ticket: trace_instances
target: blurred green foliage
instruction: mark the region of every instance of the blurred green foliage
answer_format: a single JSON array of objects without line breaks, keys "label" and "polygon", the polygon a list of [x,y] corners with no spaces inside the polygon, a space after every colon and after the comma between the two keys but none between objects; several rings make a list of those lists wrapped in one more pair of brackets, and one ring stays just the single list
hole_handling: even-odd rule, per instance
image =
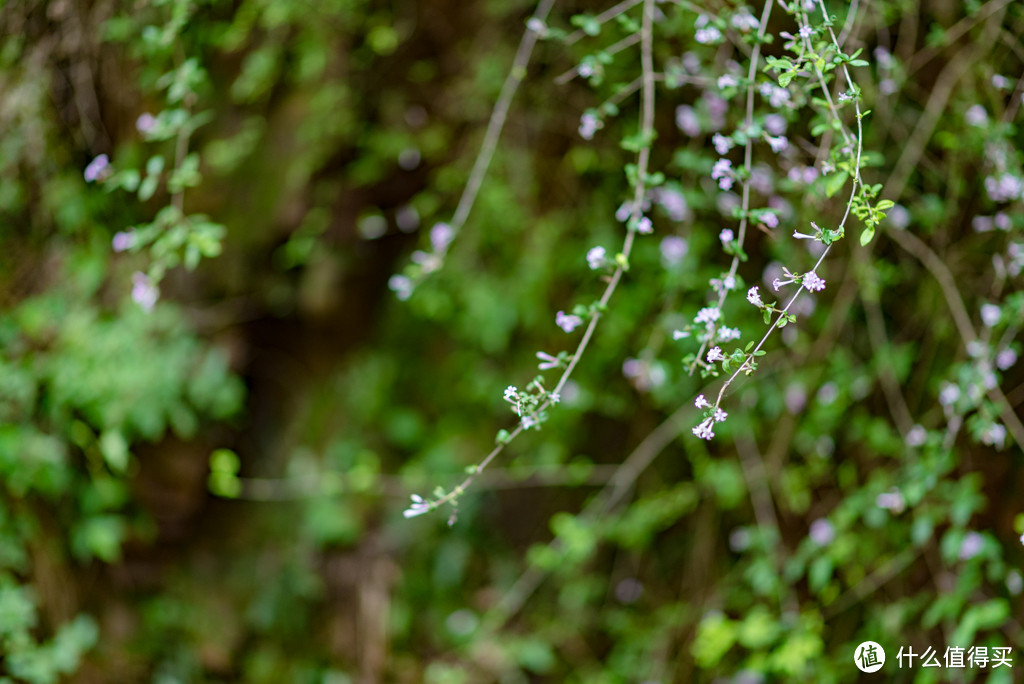
[{"label": "blurred green foliage", "polygon": [[[603,4],[556,5],[467,225],[437,271],[404,303],[386,285],[437,222],[451,217],[531,7],[519,1],[453,2],[151,0],[131,3],[26,2],[0,6],[0,595],[0,682],[55,682],[708,682],[857,681],[853,649],[869,638],[885,646],[890,675],[899,647],[1021,646],[1021,445],[1004,429],[1006,409],[1020,418],[1024,259],[1020,115],[1024,12],[1017,3],[874,2],[847,18],[848,3],[825,3],[869,65],[853,69],[865,101],[864,177],[892,207],[868,246],[842,240],[822,266],[828,284],[768,346],[757,374],[730,389],[730,418],[712,443],[693,438],[694,396],[717,388],[685,370],[686,342],[671,339],[707,301],[708,282],[729,268],[718,234],[736,220],[712,178],[711,126],[734,131],[744,119],[741,96],[719,115],[701,83],[745,62],[749,45],[696,43],[694,8],[659,2],[657,125],[651,163],[677,202],[653,202],[654,235],[638,239],[626,277],[550,421],[520,437],[462,499],[454,527],[443,516],[402,519],[410,493],[455,485],[513,423],[501,390],[535,378],[536,352],[571,351],[572,339],[554,325],[554,312],[592,304],[603,288],[584,257],[595,244],[617,252],[638,108],[635,95],[601,108],[638,75],[637,52],[609,47],[637,32],[640,6],[602,24]],[[808,264],[814,256],[789,233],[842,220],[841,171],[804,183],[792,174],[827,157],[829,130],[796,86],[797,109],[784,111],[792,156],[758,156],[755,170],[770,183],[755,209],[778,197],[779,228],[750,229],[738,281],[768,291],[782,264]],[[761,313],[738,297],[725,306],[747,339],[762,335]],[[1011,682],[1021,662],[1012,669],[963,669],[963,681]],[[134,273],[160,287],[151,312],[133,302]],[[892,675],[896,681],[937,682],[949,673],[917,667]],[[591,142],[579,137],[580,115],[598,111],[604,124]],[[692,106],[700,133],[684,134],[675,124],[680,106]],[[712,24],[726,31],[740,4],[716,4]],[[111,163],[93,183],[82,172],[101,153]],[[560,85],[557,76],[583,63],[595,74]],[[692,58],[702,65],[693,82],[672,81]],[[664,237],[686,238],[685,253],[669,258]],[[770,31],[797,30],[780,9]],[[114,251],[115,234],[132,232],[131,246]],[[967,340],[956,302],[978,335]]]}]

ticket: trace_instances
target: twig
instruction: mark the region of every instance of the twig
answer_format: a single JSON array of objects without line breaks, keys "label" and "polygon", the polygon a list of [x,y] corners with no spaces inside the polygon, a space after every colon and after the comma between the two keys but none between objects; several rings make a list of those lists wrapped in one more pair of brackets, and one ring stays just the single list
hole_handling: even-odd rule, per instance
[{"label": "twig", "polygon": [[[652,37],[652,19],[654,0],[645,0],[641,30],[641,54],[642,76],[641,101],[641,138],[644,142],[639,150],[637,158],[637,178],[632,213],[633,224],[639,218],[646,189],[646,180],[654,122],[654,79]],[[568,381],[593,335],[601,316],[625,272],[635,238],[635,231],[631,229],[627,232],[621,252],[622,258],[613,272],[594,312],[576,349],[554,389],[534,412],[539,414],[552,405],[551,395],[559,395]],[[521,420],[514,430],[486,456],[458,486],[428,504],[431,511],[446,503],[454,503],[488,465],[503,451],[506,446],[525,430]]]}]

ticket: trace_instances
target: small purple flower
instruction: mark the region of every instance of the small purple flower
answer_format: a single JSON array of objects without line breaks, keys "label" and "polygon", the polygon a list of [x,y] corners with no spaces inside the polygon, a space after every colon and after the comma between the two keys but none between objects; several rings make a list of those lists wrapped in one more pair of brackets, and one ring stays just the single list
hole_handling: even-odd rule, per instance
[{"label": "small purple flower", "polygon": [[698,409],[702,409],[711,407],[711,405],[706,398],[704,394],[699,394],[695,400],[695,407]]},{"label": "small purple flower", "polygon": [[809,532],[809,536],[811,540],[816,546],[823,547],[828,545],[834,540],[835,532],[833,525],[826,519],[816,519],[811,525]]},{"label": "small purple flower", "polygon": [[561,328],[564,332],[568,333],[572,332],[583,323],[583,319],[579,316],[574,314],[566,314],[562,311],[558,311],[556,314],[556,325]]},{"label": "small purple flower", "polygon": [[813,292],[820,291],[825,288],[825,280],[820,278],[819,276],[812,271],[805,274],[803,280],[803,284],[806,289]]},{"label": "small purple flower", "polygon": [[536,356],[541,362],[538,366],[538,370],[547,370],[559,367],[560,363],[557,357],[548,354],[542,351],[537,351]]},{"label": "small purple flower", "polygon": [[984,537],[975,531],[971,531],[963,538],[958,556],[962,560],[968,560],[976,556],[984,548]]},{"label": "small purple flower", "polygon": [[779,224],[778,216],[773,212],[767,211],[760,215],[760,220],[763,225],[770,229],[775,229]]},{"label": "small purple flower", "polygon": [[107,154],[100,154],[89,163],[84,171],[84,179],[88,182],[93,182],[103,180],[109,173],[110,164]]},{"label": "small purple flower", "polygon": [[996,366],[1001,370],[1007,370],[1015,364],[1018,358],[1017,352],[1011,348],[1006,348],[999,351],[996,356],[995,361]]},{"label": "small purple flower", "polygon": [[761,298],[758,290],[758,286],[755,285],[749,289],[747,295],[747,299],[750,303],[759,308],[764,308],[764,304]]},{"label": "small purple flower", "polygon": [[778,153],[785,151],[789,145],[788,139],[784,136],[773,137],[771,136],[766,136],[766,139],[772,151]]},{"label": "small purple flower", "polygon": [[406,519],[425,514],[431,510],[431,504],[418,495],[414,494],[411,497],[411,506],[402,513]]},{"label": "small purple flower", "polygon": [[733,141],[720,133],[715,133],[712,139],[713,146],[715,147],[716,151],[719,155],[726,155],[734,145]]},{"label": "small purple flower", "polygon": [[391,277],[388,282],[388,287],[395,293],[397,298],[403,301],[407,300],[411,297],[414,287],[413,281],[408,276],[397,274]]},{"label": "small purple flower", "polygon": [[692,429],[693,434],[698,437],[707,440],[713,439],[714,435],[713,428],[714,422],[714,418],[708,418]]},{"label": "small purple flower", "polygon": [[708,351],[707,356],[707,361],[709,364],[714,362],[719,361],[725,360],[725,356],[722,351],[720,347],[716,346]]},{"label": "small purple flower", "polygon": [[730,243],[734,240],[734,232],[730,229],[726,228],[721,231],[719,235],[719,238],[723,245]]},{"label": "small purple flower", "polygon": [[975,104],[968,109],[965,114],[965,121],[970,125],[976,127],[983,127],[988,121],[988,116],[984,107],[979,104]]},{"label": "small purple flower", "polygon": [[603,125],[596,115],[590,113],[585,113],[581,118],[580,124],[578,130],[580,136],[587,141],[592,140],[595,134]]},{"label": "small purple flower", "polygon": [[722,190],[727,190],[731,188],[733,184],[733,174],[731,161],[722,157],[714,165],[711,176],[713,180],[718,180],[719,186]]},{"label": "small purple flower", "polygon": [[653,228],[651,219],[647,217],[641,217],[638,221],[636,227],[636,231],[641,234],[649,234],[653,232]]},{"label": "small purple flower", "polygon": [[112,247],[115,252],[123,252],[129,249],[135,245],[137,237],[133,231],[126,232],[122,231],[116,233],[112,240]]},{"label": "small purple flower", "polygon": [[716,43],[722,39],[722,34],[718,28],[710,24],[710,17],[702,14],[697,19],[695,23],[696,30],[694,36],[695,40],[699,43],[704,44]]},{"label": "small purple flower", "polygon": [[154,128],[156,124],[156,118],[148,112],[139,115],[136,121],[136,127],[139,132],[144,135],[148,135]]},{"label": "small purple flower", "polygon": [[445,252],[455,236],[454,228],[450,224],[443,222],[438,222],[431,228],[429,237],[432,246],[435,252],[441,253]]},{"label": "small purple flower", "polygon": [[700,135],[701,131],[699,120],[696,112],[693,107],[686,105],[677,106],[675,119],[677,127],[688,136],[693,137]]},{"label": "small purple flower", "polygon": [[133,287],[131,295],[133,300],[144,310],[148,312],[152,310],[159,296],[159,291],[147,274],[140,272],[133,273]]},{"label": "small purple flower", "polygon": [[652,193],[653,198],[659,203],[673,221],[683,221],[689,216],[689,210],[685,198],[682,193],[676,190],[663,188],[656,188]]},{"label": "small purple flower", "polygon": [[991,328],[998,324],[1002,314],[1000,307],[996,305],[987,303],[981,306],[981,316],[984,327]]},{"label": "small purple flower", "polygon": [[780,136],[785,133],[787,127],[787,123],[784,117],[778,114],[773,113],[766,116],[764,122],[764,129],[771,135]]},{"label": "small purple flower", "polygon": [[597,246],[590,249],[587,253],[586,258],[588,265],[591,270],[597,270],[604,266],[606,262],[606,251],[604,247],[600,246]]},{"label": "small purple flower", "polygon": [[878,507],[891,512],[897,515],[903,512],[907,506],[904,498],[897,488],[893,488],[888,491],[878,494],[875,502]]},{"label": "small purple flower", "polygon": [[661,254],[663,264],[667,267],[674,266],[680,263],[688,251],[688,243],[684,238],[677,236],[668,236],[662,240],[659,247]]}]

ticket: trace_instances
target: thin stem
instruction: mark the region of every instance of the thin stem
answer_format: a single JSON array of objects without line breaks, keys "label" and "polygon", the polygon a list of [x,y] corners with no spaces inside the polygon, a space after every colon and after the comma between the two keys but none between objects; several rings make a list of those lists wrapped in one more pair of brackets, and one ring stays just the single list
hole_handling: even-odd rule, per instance
[{"label": "thin stem", "polygon": [[[749,353],[747,358],[723,384],[719,391],[713,408],[718,409],[726,391],[740,374],[752,372],[750,361],[763,346],[804,290],[802,283],[796,292],[776,318],[756,346]],[[845,224],[849,217],[860,179],[860,167],[862,151],[862,115],[860,110],[859,101],[855,100],[857,127],[856,144],[857,142],[855,171],[850,199],[847,203],[846,210],[837,230],[841,233],[845,231]],[[833,246],[829,244],[824,250],[810,272],[815,273]],[[853,88],[853,81],[845,64],[843,64],[843,72],[848,84]],[[838,120],[838,113],[834,106],[829,98],[829,106],[832,113]],[[831,28],[828,29],[834,44],[839,50],[837,39]],[[819,80],[823,90],[827,91],[822,74],[818,69]],[[824,16],[828,16],[823,3],[819,0],[819,6]]]},{"label": "thin stem", "polygon": [[[644,142],[637,155],[637,179],[634,197],[631,226],[639,218],[643,199],[646,192],[646,179],[650,154],[650,140],[653,135],[654,117],[654,85],[652,22],[654,0],[645,0],[641,30],[641,56],[642,76],[641,99],[641,138]],[[553,390],[534,412],[541,413],[552,405],[551,396],[560,394],[592,338],[603,311],[622,278],[635,240],[635,231],[631,229],[627,232],[621,252],[622,262],[618,262],[578,345],[561,377]],[[453,503],[503,450],[512,441],[525,430],[521,421],[513,431],[486,456],[458,486],[429,504],[430,509],[435,509],[446,503]]]},{"label": "thin stem", "polygon": [[[603,51],[610,56],[616,54],[640,41],[640,34],[630,34],[630,35],[615,43]],[[569,82],[579,74],[579,66],[577,65],[555,78],[554,82],[559,85],[563,85]]]},{"label": "thin stem", "polygon": [[[747,89],[745,129],[749,132],[753,125],[755,86],[761,48],[774,2],[770,0],[764,6],[754,47],[751,53],[747,79]],[[750,197],[750,174],[752,167],[753,141],[748,134],[744,150],[744,168],[746,172],[742,185],[741,214],[737,238],[738,247],[730,265],[728,277],[734,279],[738,269],[747,226]],[[715,326],[711,330],[697,352],[696,359],[689,369],[689,374],[692,375],[705,352],[710,341],[714,338]],[[721,310],[729,291],[723,283],[716,308]]]},{"label": "thin stem", "polygon": [[[482,144],[452,220],[451,224],[456,236],[465,224],[487,172],[499,139],[511,104],[515,94],[526,73],[526,68],[539,35],[532,28],[527,28],[522,37],[510,71],[504,82],[497,101],[490,117]],[[532,18],[544,21],[550,12],[555,0],[541,0]]]},{"label": "thin stem", "polygon": [[[627,11],[645,0],[625,0],[593,18],[598,24],[602,24]],[[583,30],[577,30],[564,39],[565,45],[572,45],[588,35]]]}]

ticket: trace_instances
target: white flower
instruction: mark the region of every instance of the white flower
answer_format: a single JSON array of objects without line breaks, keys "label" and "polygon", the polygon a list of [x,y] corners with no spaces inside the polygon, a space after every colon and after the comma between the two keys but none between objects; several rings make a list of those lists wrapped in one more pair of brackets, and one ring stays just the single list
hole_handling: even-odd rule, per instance
[{"label": "white flower", "polygon": [[681,330],[673,330],[672,335],[673,340],[677,340],[691,336],[689,332]]},{"label": "white flower", "polygon": [[713,417],[715,422],[723,422],[728,418],[728,414],[720,408],[715,410]]},{"label": "white flower", "polygon": [[558,393],[551,393],[547,396],[552,404],[556,404],[560,402],[560,394]]},{"label": "white flower", "polygon": [[717,361],[725,360],[725,356],[722,351],[720,347],[716,346],[708,351],[707,356],[707,363],[713,363]]},{"label": "white flower", "polygon": [[720,241],[724,244],[728,244],[734,240],[734,232],[730,229],[726,228],[721,231],[719,235]]},{"label": "white flower", "polygon": [[799,30],[799,35],[803,38],[809,38],[813,33],[813,29],[809,26],[802,26]]},{"label": "white flower", "polygon": [[[713,418],[708,418],[692,429],[693,434],[698,437],[707,440],[714,438],[713,426],[714,422]],[[1022,543],[1024,543],[1024,539],[1022,539]]]},{"label": "white flower", "polygon": [[726,74],[718,78],[717,84],[719,89],[724,89],[738,86],[739,83],[736,77],[730,74]]},{"label": "white flower", "polygon": [[518,389],[514,386],[508,386],[504,392],[504,400],[515,403],[518,399]]},{"label": "white flower", "polygon": [[559,360],[555,357],[548,354],[542,351],[537,351],[536,356],[541,362],[538,366],[539,370],[545,370],[557,368],[560,364]]},{"label": "white flower", "polygon": [[764,308],[765,304],[763,302],[761,298],[758,290],[758,286],[755,285],[748,290],[747,296],[747,300],[752,304],[759,308]]},{"label": "white flower", "polygon": [[530,415],[522,417],[521,422],[522,425],[525,430],[528,430],[539,425],[539,421],[534,415]]},{"label": "white flower", "polygon": [[712,324],[720,318],[720,310],[715,307],[706,307],[699,310],[697,315],[694,320],[698,324],[703,323],[708,325]]},{"label": "white flower", "polygon": [[825,288],[825,280],[821,279],[817,274],[812,271],[805,274],[803,278],[803,284],[806,289],[813,292],[820,291]]},{"label": "white flower", "polygon": [[768,212],[761,214],[760,219],[761,223],[767,227],[771,229],[775,228],[779,225],[779,221],[778,217],[775,213],[771,212]]},{"label": "white flower", "polygon": [[570,333],[583,323],[583,320],[580,316],[573,314],[566,315],[563,311],[558,311],[556,314],[556,325],[562,329],[565,333]]},{"label": "white flower", "polygon": [[431,510],[431,504],[418,495],[414,494],[411,497],[412,503],[409,508],[402,513],[406,519],[414,517],[424,514]]},{"label": "white flower", "polygon": [[731,328],[723,326],[718,331],[718,339],[723,342],[726,342],[738,339],[742,336],[738,328]]},{"label": "white flower", "polygon": [[591,270],[597,270],[604,266],[606,259],[606,249],[600,245],[592,248],[587,252],[586,259]]},{"label": "white flower", "polygon": [[698,409],[702,409],[711,407],[711,405],[706,398],[704,394],[699,394],[695,400],[695,407]]}]

